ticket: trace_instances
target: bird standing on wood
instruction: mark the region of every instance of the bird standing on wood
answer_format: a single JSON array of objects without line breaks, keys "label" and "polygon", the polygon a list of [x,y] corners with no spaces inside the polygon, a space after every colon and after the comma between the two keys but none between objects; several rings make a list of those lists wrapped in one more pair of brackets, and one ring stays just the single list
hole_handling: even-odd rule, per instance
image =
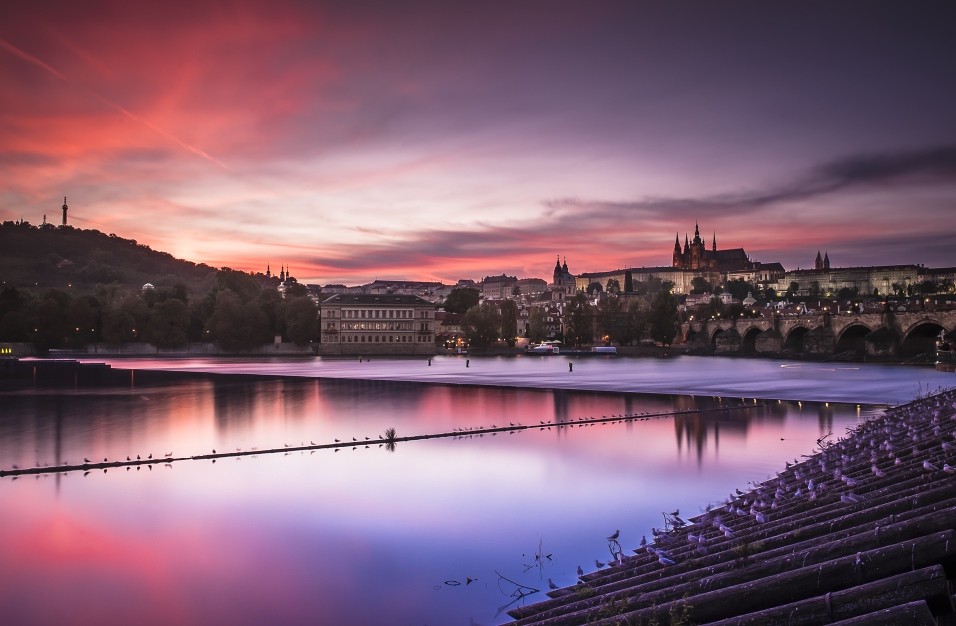
[{"label": "bird standing on wood", "polygon": [[620,532],[619,530],[615,530],[615,532],[611,535],[607,537],[608,541],[616,541],[619,537]]}]

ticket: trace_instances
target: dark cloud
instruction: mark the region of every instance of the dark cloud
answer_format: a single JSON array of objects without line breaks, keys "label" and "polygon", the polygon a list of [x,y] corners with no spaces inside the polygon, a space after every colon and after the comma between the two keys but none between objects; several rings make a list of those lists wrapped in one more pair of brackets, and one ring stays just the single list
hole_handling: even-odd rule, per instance
[{"label": "dark cloud", "polygon": [[918,182],[923,185],[956,183],[956,146],[942,146],[930,148],[892,153],[855,155],[832,161],[811,169],[808,174],[791,182],[762,189],[697,198],[676,198],[654,197],[628,202],[610,202],[567,199],[546,201],[548,208],[567,211],[578,210],[587,212],[577,214],[577,219],[592,219],[604,216],[611,218],[628,213],[645,218],[666,218],[678,213],[682,218],[711,215],[740,215],[777,207],[788,203],[821,198],[828,195],[850,190],[864,190],[867,186],[885,188],[892,185],[900,186]]}]

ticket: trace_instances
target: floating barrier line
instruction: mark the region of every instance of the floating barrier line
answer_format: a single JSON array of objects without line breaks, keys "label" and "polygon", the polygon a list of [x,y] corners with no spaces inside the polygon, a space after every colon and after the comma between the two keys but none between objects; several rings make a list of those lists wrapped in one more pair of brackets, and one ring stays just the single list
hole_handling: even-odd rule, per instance
[{"label": "floating barrier line", "polygon": [[358,441],[303,445],[253,450],[243,450],[175,457],[109,461],[0,470],[0,477],[62,473],[139,466],[162,465],[185,461],[213,460],[270,454],[331,449],[356,448],[363,446],[393,444],[420,440],[461,437],[536,429],[557,428],[623,421],[641,421],[704,413],[727,412],[734,410],[751,409],[766,406],[763,402],[705,409],[683,410],[654,413],[630,414],[585,418],[557,423],[550,421],[533,424],[518,424],[447,432],[388,438],[382,438]]}]

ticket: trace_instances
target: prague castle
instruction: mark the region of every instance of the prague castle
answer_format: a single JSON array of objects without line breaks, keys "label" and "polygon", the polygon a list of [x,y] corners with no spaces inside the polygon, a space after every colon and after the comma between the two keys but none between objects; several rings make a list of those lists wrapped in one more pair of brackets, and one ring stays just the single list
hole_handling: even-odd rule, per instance
[{"label": "prague castle", "polygon": [[714,233],[711,250],[706,250],[706,245],[699,232],[699,225],[695,223],[695,235],[693,240],[689,240],[686,234],[682,250],[678,236],[676,237],[673,254],[673,267],[682,270],[706,270],[724,273],[734,271],[748,270],[759,264],[750,260],[743,248],[736,248],[724,250],[717,250],[716,232]]}]

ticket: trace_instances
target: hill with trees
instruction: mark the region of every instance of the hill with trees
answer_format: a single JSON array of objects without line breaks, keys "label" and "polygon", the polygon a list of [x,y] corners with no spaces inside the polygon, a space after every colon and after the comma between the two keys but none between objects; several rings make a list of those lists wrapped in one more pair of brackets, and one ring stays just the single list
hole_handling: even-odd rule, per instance
[{"label": "hill with trees", "polygon": [[31,343],[41,352],[53,348],[80,348],[91,343],[119,344],[145,342],[164,348],[176,348],[191,342],[218,342],[223,349],[233,351],[250,350],[270,341],[277,335],[301,345],[318,338],[318,310],[305,285],[287,284],[284,299],[277,290],[279,279],[183,261],[133,241],[95,231],[45,225],[37,227],[21,222],[4,222],[0,228],[0,341]]},{"label": "hill with trees", "polygon": [[32,290],[55,288],[69,289],[78,294],[92,293],[96,285],[111,284],[138,289],[147,283],[160,287],[172,287],[177,284],[184,284],[188,293],[202,293],[214,284],[216,269],[204,264],[198,264],[178,259],[167,253],[154,250],[138,242],[95,230],[78,229],[68,226],[55,227],[51,225],[35,226],[25,222],[6,221],[0,224],[0,277],[4,287]]}]

